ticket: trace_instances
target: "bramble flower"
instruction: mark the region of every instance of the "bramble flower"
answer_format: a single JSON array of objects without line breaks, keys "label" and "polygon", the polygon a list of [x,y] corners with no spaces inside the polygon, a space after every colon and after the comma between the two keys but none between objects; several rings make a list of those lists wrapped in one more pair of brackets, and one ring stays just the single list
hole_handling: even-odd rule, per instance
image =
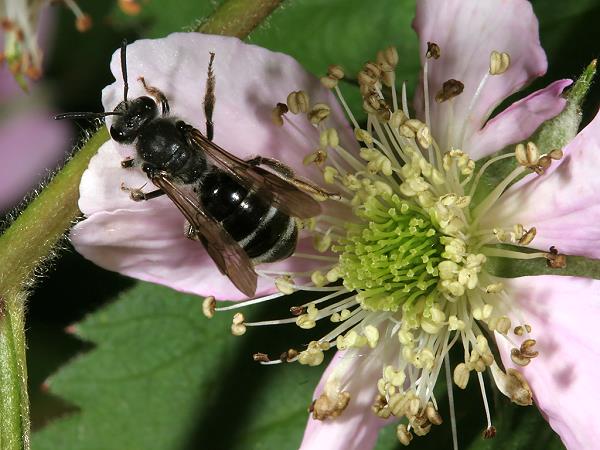
[{"label": "bramble flower", "polygon": [[[406,445],[443,421],[433,390],[441,371],[461,389],[473,378],[480,384],[487,423],[485,437],[494,436],[482,373],[489,371],[498,389],[517,405],[537,404],[569,449],[585,448],[599,436],[589,419],[597,396],[592,387],[598,375],[598,336],[593,327],[600,308],[597,280],[559,275],[570,254],[598,258],[600,252],[595,173],[600,163],[600,121],[598,117],[564,148],[541,148],[529,139],[539,126],[562,111],[566,102],[561,93],[572,81],[560,80],[532,94],[489,119],[497,105],[546,71],[546,57],[539,43],[537,21],[528,1],[420,0],[414,25],[420,40],[423,68],[414,114],[409,110],[405,86],[397,93],[394,71],[400,57],[393,48],[383,50],[357,75],[368,121],[361,127],[336,86],[345,75],[342,67],[332,66],[320,86],[290,58],[231,39],[179,33],[160,40],[135,42],[128,49],[129,80],[142,76],[166,93],[175,115],[203,130],[202,92],[209,51],[216,52],[217,97],[215,142],[240,156],[262,155],[277,158],[343,197],[325,202],[323,215],[301,223],[303,237],[295,254],[281,263],[258,266],[260,298],[217,308],[213,297],[239,299],[240,295],[196,244],[183,238],[183,219],[166,198],[136,204],[120,189],[121,183],[138,188],[149,182],[141,172],[123,171],[119,162],[133,150],[108,141],[100,150],[82,179],[80,205],[87,218],[72,230],[73,243],[83,255],[106,268],[207,296],[204,309],[208,315],[278,298],[300,290],[322,297],[292,308],[292,318],[248,323],[239,311],[233,318],[232,333],[242,335],[248,327],[292,323],[309,330],[320,320],[332,321],[331,331],[301,350],[291,349],[276,361],[259,352],[254,359],[266,364],[297,361],[311,366],[323,363],[325,350],[339,350],[318,386],[302,448],[361,449],[373,447],[379,427],[396,419],[398,441]],[[556,269],[558,274],[505,279],[493,275],[486,264],[491,256],[516,260],[535,259]],[[118,55],[110,64],[117,80],[102,93],[105,109],[112,110],[123,98]],[[514,161],[514,169],[489,190],[482,181],[485,173],[507,159]],[[463,359],[451,363],[448,353],[455,344],[463,348]],[[130,82],[132,96],[143,95],[142,85]],[[497,361],[493,348],[497,346],[503,361]],[[352,125],[344,121],[340,108],[344,109]],[[338,95],[339,105],[323,86]]]}]

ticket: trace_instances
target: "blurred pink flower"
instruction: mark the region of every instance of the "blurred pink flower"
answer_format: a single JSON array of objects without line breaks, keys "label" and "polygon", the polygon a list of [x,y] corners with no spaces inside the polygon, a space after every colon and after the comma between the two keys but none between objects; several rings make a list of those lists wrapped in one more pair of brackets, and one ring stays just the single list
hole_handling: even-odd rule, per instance
[{"label": "blurred pink flower", "polygon": [[[47,47],[52,25],[52,18],[48,8],[33,11],[20,9],[25,7],[25,2],[15,3],[18,7],[10,10],[16,15],[14,24],[0,36],[0,47],[12,48],[13,56],[7,55],[7,65],[0,65],[0,152],[0,211],[5,211],[18,203],[45,177],[50,174],[65,157],[69,146],[70,131],[69,124],[52,120],[54,113],[46,103],[43,88],[43,82],[30,84],[28,94],[21,89],[25,79],[20,78],[24,73],[36,79],[41,73],[41,50],[38,45],[38,41]],[[17,29],[23,30],[23,48],[15,47]],[[15,67],[8,67],[18,59],[21,72],[15,73]]]},{"label": "blurred pink flower", "polygon": [[[319,319],[330,318],[336,328],[301,352],[291,351],[284,360],[319,365],[329,347],[340,349],[318,386],[302,448],[364,449],[373,447],[380,427],[396,416],[399,441],[407,444],[414,434],[423,435],[441,421],[433,388],[453,344],[462,343],[465,359],[446,374],[462,389],[473,374],[479,379],[487,413],[488,407],[481,373],[490,370],[499,389],[517,405],[536,403],[570,450],[587,448],[600,437],[588,420],[599,397],[593,387],[598,375],[598,336],[592,324],[599,307],[597,281],[576,277],[544,276],[503,279],[488,274],[484,261],[490,256],[520,259],[540,258],[560,267],[563,256],[547,248],[556,245],[561,252],[598,258],[599,211],[595,184],[600,152],[599,116],[563,150],[539,149],[532,143],[517,146],[515,152],[494,157],[475,171],[475,161],[529,138],[542,123],[558,114],[566,105],[561,93],[572,81],[563,79],[517,102],[488,121],[496,106],[546,71],[547,61],[538,39],[538,25],[530,4],[523,0],[420,0],[414,24],[423,57],[422,83],[416,97],[418,119],[411,118],[405,99],[396,90],[394,71],[399,56],[390,48],[378,54],[376,63],[367,63],[358,78],[369,123],[361,130],[356,119],[290,57],[241,43],[235,39],[179,33],[163,39],[138,41],[127,48],[131,98],[145,94],[136,79],[142,75],[170,99],[173,113],[203,131],[202,97],[209,51],[216,52],[217,97],[215,142],[240,156],[262,155],[280,159],[313,180],[323,180],[344,198],[339,202],[327,202],[324,215],[305,223],[296,255],[278,264],[258,266],[260,302],[300,290],[321,292],[324,297],[296,308],[296,318],[247,324],[238,314],[235,333],[240,335],[250,326],[295,322],[302,328],[312,328]],[[120,161],[134,150],[110,141],[102,147],[82,179],[79,206],[87,217],[72,230],[72,241],[80,253],[103,267],[188,292],[239,300],[242,296],[218,271],[199,244],[183,238],[183,218],[167,198],[135,204],[119,186],[141,187],[149,182],[140,170],[122,170]],[[517,167],[476,205],[469,204],[480,187],[480,175],[498,160],[516,157]],[[306,116],[291,108],[280,128],[271,123],[272,107],[298,89],[307,92],[310,104]],[[118,53],[110,65],[117,81],[103,91],[104,107],[111,111],[123,98]],[[335,83],[344,73],[334,67],[323,81],[343,100]],[[497,365],[486,334],[496,337],[506,371]],[[314,111],[329,104],[330,115],[316,121]],[[342,106],[353,124],[350,128],[341,114]],[[257,356],[264,363],[279,363],[262,354]],[[496,247],[501,242],[513,245],[513,251]],[[239,303],[217,310],[227,310],[245,306]],[[487,433],[495,433],[489,415]],[[576,298],[577,307],[565,311]],[[544,250],[531,253],[526,247]]]}]

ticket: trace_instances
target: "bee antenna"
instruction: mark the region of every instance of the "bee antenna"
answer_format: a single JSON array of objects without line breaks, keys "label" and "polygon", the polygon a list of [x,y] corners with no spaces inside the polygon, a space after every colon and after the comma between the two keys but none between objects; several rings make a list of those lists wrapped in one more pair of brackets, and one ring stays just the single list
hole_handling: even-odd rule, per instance
[{"label": "bee antenna", "polygon": [[70,119],[85,118],[89,118],[93,119],[97,118],[101,118],[112,115],[123,115],[123,112],[109,111],[111,112],[71,112],[59,114],[53,117],[55,120]]},{"label": "bee antenna", "polygon": [[123,39],[121,46],[121,50],[120,55],[122,74],[124,85],[124,101],[127,102],[128,86],[127,72],[126,59],[126,54],[127,40]]}]

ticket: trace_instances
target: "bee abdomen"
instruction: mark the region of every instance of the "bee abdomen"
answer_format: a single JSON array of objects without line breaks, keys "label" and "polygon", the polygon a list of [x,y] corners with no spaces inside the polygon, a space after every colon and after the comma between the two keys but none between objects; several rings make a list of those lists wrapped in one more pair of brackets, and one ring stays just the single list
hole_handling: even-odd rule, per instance
[{"label": "bee abdomen", "polygon": [[284,259],[291,255],[295,249],[297,240],[298,233],[295,220],[273,207],[271,207],[268,212],[259,225],[254,231],[239,242],[249,256],[255,264],[267,262],[272,262]]},{"label": "bee abdomen", "polygon": [[266,202],[253,192],[249,191],[227,174],[218,170],[214,170],[204,176],[199,186],[201,200],[206,210],[215,220],[219,221],[225,230],[238,242],[255,264],[281,260],[291,255],[296,247],[298,233],[295,220]]}]

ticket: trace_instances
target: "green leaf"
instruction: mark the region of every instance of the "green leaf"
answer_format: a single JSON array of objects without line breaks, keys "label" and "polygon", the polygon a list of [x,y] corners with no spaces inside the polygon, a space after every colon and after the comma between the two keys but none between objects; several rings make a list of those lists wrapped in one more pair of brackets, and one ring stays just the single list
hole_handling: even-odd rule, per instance
[{"label": "green leaf", "polygon": [[266,334],[248,332],[242,339],[233,337],[229,332],[231,315],[226,313],[209,320],[202,315],[202,298],[177,293],[169,289],[145,283],[141,283],[122,295],[116,302],[93,314],[76,326],[76,335],[96,345],[93,350],[77,357],[49,380],[50,391],[81,408],[81,412],[60,419],[33,435],[33,448],[40,450],[66,448],[71,450],[114,449],[166,450],[183,448],[272,449],[296,449],[300,442],[313,390],[323,369],[290,364],[274,366],[262,366],[252,361],[251,354],[274,345],[273,351],[281,351],[288,338],[274,328]]}]

